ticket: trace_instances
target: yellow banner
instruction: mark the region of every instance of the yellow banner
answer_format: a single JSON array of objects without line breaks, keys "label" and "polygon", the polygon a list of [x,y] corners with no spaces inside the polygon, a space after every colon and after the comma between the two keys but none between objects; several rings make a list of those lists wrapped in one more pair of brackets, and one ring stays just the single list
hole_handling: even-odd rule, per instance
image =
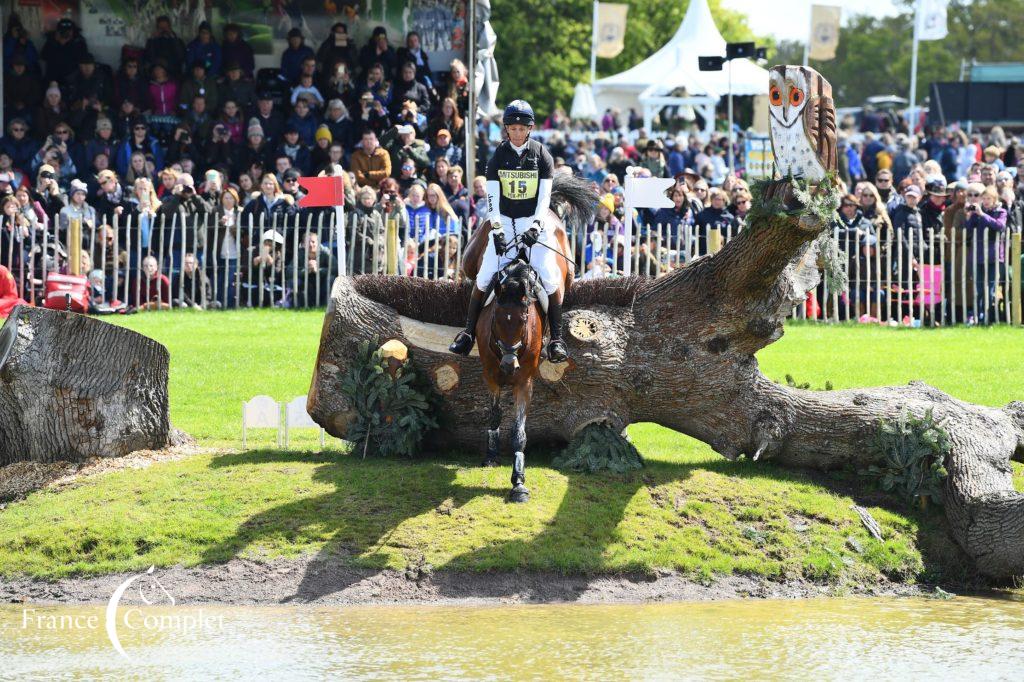
[{"label": "yellow banner", "polygon": [[825,5],[812,5],[810,35],[809,58],[817,60],[830,60],[835,57],[839,41],[841,11],[841,7]]},{"label": "yellow banner", "polygon": [[596,56],[602,58],[611,58],[620,54],[624,48],[624,39],[625,35],[628,5],[622,4],[599,2],[598,7],[596,33]]}]

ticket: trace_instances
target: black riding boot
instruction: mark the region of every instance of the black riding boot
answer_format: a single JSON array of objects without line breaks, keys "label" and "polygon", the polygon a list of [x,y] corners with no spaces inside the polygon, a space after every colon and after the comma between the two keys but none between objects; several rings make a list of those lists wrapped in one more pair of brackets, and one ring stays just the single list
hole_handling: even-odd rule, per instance
[{"label": "black riding boot", "polygon": [[475,328],[484,303],[484,293],[480,291],[478,287],[474,285],[469,306],[466,329],[460,332],[449,347],[449,351],[453,353],[468,356],[473,348],[475,341]]},{"label": "black riding boot", "polygon": [[547,355],[548,360],[553,363],[565,362],[568,358],[568,352],[567,347],[561,336],[561,302],[557,296],[550,296],[548,304],[548,319],[550,338]]}]

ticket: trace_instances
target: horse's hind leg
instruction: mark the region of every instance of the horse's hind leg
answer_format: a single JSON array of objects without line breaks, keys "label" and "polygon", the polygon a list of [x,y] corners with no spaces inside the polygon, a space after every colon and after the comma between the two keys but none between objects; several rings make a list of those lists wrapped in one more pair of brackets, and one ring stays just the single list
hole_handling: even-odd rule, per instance
[{"label": "horse's hind leg", "polygon": [[526,414],[532,392],[532,381],[524,385],[515,385],[514,390],[516,416],[512,436],[514,458],[511,482],[513,487],[509,496],[509,502],[520,503],[527,502],[530,496],[528,488],[524,485],[525,481]]},{"label": "horse's hind leg", "polygon": [[487,441],[487,451],[481,466],[492,467],[499,465],[500,433],[500,426],[502,417],[502,413],[500,405],[500,387],[497,392],[492,392],[492,401],[489,413],[489,425]]}]

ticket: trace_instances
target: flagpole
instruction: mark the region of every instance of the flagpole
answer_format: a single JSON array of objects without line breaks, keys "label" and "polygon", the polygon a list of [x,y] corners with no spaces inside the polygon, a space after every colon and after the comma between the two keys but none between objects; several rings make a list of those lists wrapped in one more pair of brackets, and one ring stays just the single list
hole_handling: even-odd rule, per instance
[{"label": "flagpole", "polygon": [[465,162],[466,176],[471,184],[474,180],[476,172],[476,159],[475,140],[477,129],[477,114],[476,79],[475,75],[477,63],[476,36],[476,0],[469,0],[468,33],[468,102],[465,125]]},{"label": "flagpole", "polygon": [[812,38],[813,24],[813,5],[809,5],[808,28],[807,38],[805,42],[802,65],[808,67],[809,55],[809,46]]},{"label": "flagpole", "polygon": [[599,9],[598,4],[598,0],[594,0],[593,7],[592,30],[592,39],[590,61],[590,82],[592,86],[596,81],[596,57],[597,35],[598,15]]},{"label": "flagpole", "polygon": [[911,78],[909,98],[908,120],[909,124],[909,134],[913,135],[915,131],[917,117],[914,112],[916,100],[917,74],[918,50],[919,36],[918,31],[920,20],[920,8],[921,0],[916,0],[914,8],[914,21],[912,51]]}]

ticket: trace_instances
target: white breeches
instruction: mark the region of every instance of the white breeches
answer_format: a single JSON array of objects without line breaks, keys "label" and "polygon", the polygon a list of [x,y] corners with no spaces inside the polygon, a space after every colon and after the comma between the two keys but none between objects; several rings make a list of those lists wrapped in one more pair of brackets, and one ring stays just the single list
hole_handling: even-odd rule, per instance
[{"label": "white breeches", "polygon": [[[551,249],[559,249],[554,234],[555,228],[549,223],[550,217],[544,219],[544,229],[541,229],[539,243],[528,250],[530,264],[537,271],[546,292],[550,295],[558,291],[562,273],[558,261],[561,256]],[[479,272],[476,281],[476,286],[482,291],[486,291],[494,275],[506,264],[512,260],[516,253],[516,248],[510,248],[507,255],[499,257],[494,248],[493,239],[489,237]],[[502,215],[501,221],[505,239],[511,245],[517,234],[521,234],[533,225],[532,217],[512,219]],[[540,245],[545,244],[550,248]]]}]

